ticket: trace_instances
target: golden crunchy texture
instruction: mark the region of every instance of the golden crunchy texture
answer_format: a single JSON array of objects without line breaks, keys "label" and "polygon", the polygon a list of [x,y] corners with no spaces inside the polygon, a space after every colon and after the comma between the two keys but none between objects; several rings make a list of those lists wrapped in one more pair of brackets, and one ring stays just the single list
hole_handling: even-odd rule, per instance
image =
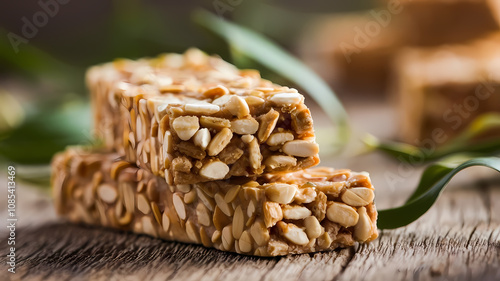
[{"label": "golden crunchy texture", "polygon": [[126,160],[165,178],[168,184],[188,184],[228,178],[234,176],[249,176],[278,171],[296,171],[319,164],[318,147],[315,141],[311,113],[304,103],[304,97],[294,89],[273,84],[261,78],[256,70],[239,70],[219,58],[208,56],[196,49],[190,49],[184,55],[168,54],[157,58],[134,61],[123,60],[94,67],[89,70],[87,80],[92,96],[95,113],[95,124],[97,135],[104,139],[107,148],[126,156]]},{"label": "golden crunchy texture", "polygon": [[168,240],[199,244],[221,250],[260,256],[273,256],[321,251],[350,246],[357,242],[367,242],[377,238],[376,220],[377,214],[374,203],[374,189],[366,173],[355,173],[348,170],[335,170],[327,168],[317,168],[293,173],[267,174],[254,178],[234,177],[229,180],[194,184],[168,185],[163,179],[120,159],[116,154],[88,152],[78,149],[70,149],[55,157],[53,164],[53,191],[57,212],[72,221],[105,226],[142,233]]}]

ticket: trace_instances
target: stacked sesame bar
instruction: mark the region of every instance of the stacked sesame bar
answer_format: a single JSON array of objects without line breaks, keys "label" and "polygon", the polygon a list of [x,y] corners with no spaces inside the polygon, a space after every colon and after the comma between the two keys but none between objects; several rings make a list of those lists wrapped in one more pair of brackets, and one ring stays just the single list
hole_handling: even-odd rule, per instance
[{"label": "stacked sesame bar", "polygon": [[318,146],[315,140],[311,115],[304,103],[304,97],[294,89],[277,85],[261,78],[256,70],[239,70],[216,56],[208,56],[195,48],[183,54],[167,54],[153,59],[121,60],[93,67],[88,71],[87,80],[91,93],[94,112],[96,135],[104,141],[102,150],[71,148],[55,157],[53,163],[53,189],[57,212],[72,221],[100,225],[147,234],[168,240],[201,244],[221,250],[260,256],[272,256],[312,252],[350,246],[357,242],[368,242],[377,237],[374,191],[367,174],[327,168],[311,168],[319,163]]}]

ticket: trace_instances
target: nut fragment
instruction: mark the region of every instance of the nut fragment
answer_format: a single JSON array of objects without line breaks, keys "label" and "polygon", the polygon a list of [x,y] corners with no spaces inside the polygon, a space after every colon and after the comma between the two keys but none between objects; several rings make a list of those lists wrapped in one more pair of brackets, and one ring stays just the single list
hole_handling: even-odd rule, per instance
[{"label": "nut fragment", "polygon": [[214,197],[215,200],[217,205],[226,216],[231,217],[233,214],[233,210],[231,206],[225,201],[223,195],[222,197],[221,193],[217,193]]},{"label": "nut fragment", "polygon": [[305,207],[301,206],[295,206],[287,205],[283,207],[283,216],[285,219],[296,220],[304,219],[311,215],[311,211]]},{"label": "nut fragment", "polygon": [[374,228],[372,224],[372,222],[367,213],[365,207],[362,207],[358,209],[359,217],[358,223],[354,226],[354,237],[357,241],[364,242],[368,240],[373,234],[374,232]]},{"label": "nut fragment", "polygon": [[322,234],[322,227],[319,222],[317,218],[314,216],[310,216],[304,219],[304,224],[306,233],[310,240],[318,237]]},{"label": "nut fragment", "polygon": [[102,184],[98,186],[97,192],[100,198],[105,202],[109,204],[111,204],[115,202],[117,198],[117,194],[118,195],[116,190],[115,187],[109,184]]},{"label": "nut fragment", "polygon": [[218,86],[211,88],[204,92],[203,95],[207,97],[212,97],[223,96],[229,94],[229,90],[225,87],[221,85],[218,85]]},{"label": "nut fragment", "polygon": [[221,231],[217,230],[215,230],[212,235],[211,239],[212,243],[217,243],[221,237]]},{"label": "nut fragment", "polygon": [[214,209],[216,205],[214,200],[203,191],[199,188],[194,189],[197,191],[197,196],[202,203],[211,211],[214,211]]},{"label": "nut fragment", "polygon": [[237,185],[228,190],[228,191],[224,197],[224,201],[228,203],[231,203],[237,196],[240,190],[240,186],[238,185]]},{"label": "nut fragment", "polygon": [[226,128],[224,128],[214,136],[207,148],[208,154],[210,156],[215,156],[221,152],[229,143],[230,142],[233,135],[230,129]]},{"label": "nut fragment", "polygon": [[220,230],[231,222],[230,218],[224,214],[218,206],[214,208],[216,209],[215,210],[213,216],[213,223],[216,229],[219,230]]},{"label": "nut fragment", "polygon": [[242,119],[238,119],[231,121],[231,128],[234,133],[242,135],[246,135],[247,134],[251,135],[256,133],[259,127],[259,123],[252,117],[248,116],[247,118]]},{"label": "nut fragment", "polygon": [[138,194],[137,197],[137,207],[142,213],[146,215],[150,213],[151,212],[150,205],[150,204],[147,198],[142,194]]},{"label": "nut fragment", "polygon": [[282,221],[281,221],[277,223],[277,225],[281,235],[291,242],[297,245],[305,245],[309,243],[309,239],[307,235],[304,231],[304,230],[291,223],[286,223]]},{"label": "nut fragment", "polygon": [[305,204],[313,202],[316,199],[317,195],[316,191],[312,188],[306,188],[302,187],[301,189],[300,187],[295,195],[294,200],[297,203],[301,204]]},{"label": "nut fragment", "polygon": [[151,202],[151,208],[156,221],[160,226],[162,223],[161,213],[158,206],[155,202]]},{"label": "nut fragment", "polygon": [[222,99],[226,97],[222,97],[212,103],[216,104],[223,103],[222,108],[228,111],[233,115],[239,117],[237,118],[242,118],[250,114],[250,111],[248,105],[244,99],[242,97],[234,95],[229,95],[231,96],[227,96],[226,95],[227,99]]},{"label": "nut fragment", "polygon": [[305,99],[304,98],[301,94],[297,93],[280,93],[273,95],[270,99],[270,101],[280,106],[287,105],[296,104],[301,102]]},{"label": "nut fragment", "polygon": [[241,236],[244,229],[245,223],[244,213],[243,212],[241,206],[237,206],[234,212],[232,227],[232,234],[235,239],[240,239]]},{"label": "nut fragment", "polygon": [[295,140],[294,139],[294,135],[288,132],[277,132],[279,133],[274,133],[270,135],[266,143],[271,146],[274,146],[281,145],[289,141]]},{"label": "nut fragment", "polygon": [[283,184],[270,184],[265,187],[265,193],[268,198],[272,201],[283,204],[287,204],[291,203],[294,197],[297,190],[297,188],[295,185]]},{"label": "nut fragment", "polygon": [[172,126],[175,131],[180,139],[186,141],[188,140],[198,131],[199,127],[199,122],[198,117],[194,116],[180,116],[182,117],[175,118],[172,124]]},{"label": "nut fragment", "polygon": [[217,105],[211,104],[205,103],[207,104],[201,103],[197,103],[195,104],[186,104],[184,107],[185,112],[188,114],[206,114],[208,115],[216,113],[220,111],[220,107]]},{"label": "nut fragment", "polygon": [[254,138],[249,144],[248,146],[249,150],[249,158],[251,166],[254,170],[259,170],[261,166],[261,164],[263,157],[260,151],[260,148],[256,138]]},{"label": "nut fragment", "polygon": [[342,203],[334,202],[329,202],[326,215],[329,220],[336,223],[340,224],[341,226],[348,227],[356,225],[358,222],[359,216],[354,208]]},{"label": "nut fragment", "polygon": [[244,98],[248,105],[252,107],[256,107],[260,106],[265,103],[265,100],[259,97],[255,96],[245,96]]},{"label": "nut fragment", "polygon": [[149,216],[144,216],[141,221],[142,223],[143,233],[153,236],[158,236],[156,229],[153,225],[153,223],[152,218],[148,217]]},{"label": "nut fragment", "polygon": [[209,144],[211,140],[211,136],[209,130],[206,128],[202,128],[196,132],[193,138],[193,143],[197,146],[205,150]]},{"label": "nut fragment", "polygon": [[201,116],[200,119],[200,123],[203,127],[208,128],[216,129],[219,130],[221,129],[230,127],[231,125],[230,121],[227,119],[215,117],[207,116]]},{"label": "nut fragment", "polygon": [[274,129],[277,123],[280,114],[272,108],[270,111],[262,116],[260,121],[260,125],[258,133],[258,138],[261,143],[266,141]]},{"label": "nut fragment", "polygon": [[191,185],[189,184],[179,184],[175,186],[178,190],[184,193],[187,193],[191,191]]},{"label": "nut fragment", "polygon": [[175,193],[172,198],[173,204],[178,216],[181,220],[185,220],[186,218],[186,212],[184,204],[183,199],[180,194]]},{"label": "nut fragment", "polygon": [[120,161],[112,164],[111,169],[110,175],[113,180],[117,180],[118,178],[118,176],[122,170],[128,167],[130,167],[133,165],[129,163],[124,161]]},{"label": "nut fragment", "polygon": [[329,248],[332,242],[332,240],[328,232],[325,231],[320,237],[319,236],[317,240],[318,246],[322,249],[324,249]]},{"label": "nut fragment", "polygon": [[224,163],[220,161],[213,161],[206,164],[200,169],[199,174],[204,177],[206,178],[215,180],[222,179],[226,176],[229,171],[229,167]]},{"label": "nut fragment", "polygon": [[257,245],[262,246],[266,244],[269,241],[270,237],[269,232],[264,224],[263,220],[257,219],[253,224],[250,229],[250,233],[257,244]]},{"label": "nut fragment", "polygon": [[268,248],[269,253],[271,256],[286,255],[290,252],[288,250],[289,246],[286,242],[275,240],[269,241]]},{"label": "nut fragment", "polygon": [[308,157],[316,155],[319,153],[319,148],[317,143],[311,141],[303,140],[294,140],[288,142],[284,144],[282,148],[283,152],[289,155],[291,155],[301,157]]},{"label": "nut fragment", "polygon": [[239,247],[241,252],[247,253],[251,251],[252,249],[252,244],[253,242],[251,236],[248,231],[244,231],[241,235],[238,242],[239,242]]},{"label": "nut fragment", "polygon": [[196,199],[196,192],[195,190],[191,190],[191,191],[185,194],[184,197],[184,201],[186,204],[190,204],[194,202]]},{"label": "nut fragment", "polygon": [[186,224],[186,232],[188,237],[191,241],[195,243],[199,243],[198,231],[195,226],[191,221],[187,221]]},{"label": "nut fragment", "polygon": [[277,222],[282,220],[283,218],[283,214],[282,209],[279,204],[279,203],[267,201],[263,203],[263,209],[265,226],[269,228],[269,227],[273,227]]},{"label": "nut fragment", "polygon": [[297,160],[296,158],[292,156],[280,155],[272,155],[265,160],[264,164],[269,168],[273,170],[285,169],[288,168],[293,167],[297,165]]},{"label": "nut fragment", "polygon": [[232,235],[232,226],[230,225],[228,225],[224,227],[222,231],[222,243],[223,249],[228,251],[232,249],[234,243],[234,239]]},{"label": "nut fragment", "polygon": [[372,202],[374,198],[374,193],[371,189],[363,187],[354,187],[356,188],[346,189],[345,191],[342,195],[341,197],[342,201],[349,205],[357,207],[365,206]]},{"label": "nut fragment", "polygon": [[213,246],[213,243],[212,243],[210,238],[209,238],[207,233],[204,227],[202,226],[200,229],[199,233],[201,242],[205,247],[209,247]]},{"label": "nut fragment", "polygon": [[169,230],[170,226],[170,218],[169,218],[167,213],[166,210],[163,214],[162,219],[162,225],[163,229],[165,232],[166,234]]},{"label": "nut fragment", "polygon": [[254,138],[254,136],[252,135],[243,135],[241,138],[242,141],[247,144],[251,142]]},{"label": "nut fragment", "polygon": [[196,210],[197,217],[198,221],[201,225],[208,226],[212,225],[211,224],[211,214],[207,207],[202,203],[198,203]]}]

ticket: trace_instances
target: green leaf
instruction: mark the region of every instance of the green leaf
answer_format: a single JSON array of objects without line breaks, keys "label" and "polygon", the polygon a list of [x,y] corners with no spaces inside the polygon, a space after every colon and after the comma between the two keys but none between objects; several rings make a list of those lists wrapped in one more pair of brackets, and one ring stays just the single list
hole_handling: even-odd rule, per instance
[{"label": "green leaf", "polygon": [[89,105],[75,104],[70,104],[58,109],[46,109],[38,113],[28,117],[25,122],[11,132],[0,141],[0,156],[9,161],[24,164],[44,164],[49,162],[55,153],[62,150],[69,145],[88,143],[92,141],[90,134],[90,124],[91,118]]},{"label": "green leaf", "polygon": [[232,50],[245,55],[296,84],[305,90],[319,105],[329,117],[333,120],[337,127],[337,131],[334,138],[336,143],[334,144],[340,148],[347,144],[350,134],[347,115],[345,110],[333,91],[329,87],[322,79],[305,65],[282,48],[265,37],[253,31],[222,19],[206,11],[200,10],[196,10],[193,15],[194,20],[202,26],[207,28],[222,37],[229,43]]},{"label": "green leaf", "polygon": [[404,205],[399,207],[379,211],[378,221],[377,224],[380,229],[392,229],[405,226],[416,220],[424,214],[430,209],[449,182],[457,173],[469,167],[476,166],[482,166],[490,168],[500,172],[500,158],[494,157],[487,157],[483,158],[476,158],[466,161],[459,165],[454,165],[450,163],[438,163],[428,167],[424,172],[417,188]]},{"label": "green leaf", "polygon": [[448,143],[435,149],[421,148],[406,143],[394,142],[382,142],[372,135],[367,135],[363,140],[366,145],[371,149],[376,149],[401,160],[411,163],[415,163],[435,160],[458,153],[474,153],[478,155],[494,155],[500,152],[500,139],[495,137],[477,141],[477,137],[491,131],[500,129],[500,114],[496,113],[487,113],[478,117],[463,131],[455,138]]}]

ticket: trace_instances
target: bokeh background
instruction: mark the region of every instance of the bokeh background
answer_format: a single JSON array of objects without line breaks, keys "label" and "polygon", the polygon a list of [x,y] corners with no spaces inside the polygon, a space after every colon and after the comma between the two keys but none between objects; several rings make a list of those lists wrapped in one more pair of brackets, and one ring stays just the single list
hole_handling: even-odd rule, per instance
[{"label": "bokeh background", "polygon": [[[377,148],[391,155],[408,157],[421,148],[426,153],[423,162],[453,153],[471,150],[475,153],[494,154],[499,146],[498,135],[500,100],[497,90],[499,81],[497,71],[500,65],[498,0],[435,0],[387,0],[325,1],[273,0],[139,1],[134,0],[114,1],[41,0],[37,1],[0,1],[0,156],[3,160],[23,164],[47,164],[54,153],[69,144],[90,144],[94,142],[91,132],[87,90],[84,83],[85,70],[92,65],[123,57],[136,58],[168,52],[182,52],[191,47],[197,47],[211,54],[217,54],[241,67],[259,69],[264,77],[281,84],[296,86],[295,81],[287,81],[279,71],[271,71],[264,65],[233,51],[226,41],[215,34],[211,28],[196,20],[195,11],[203,10],[261,34],[303,62],[327,82],[344,105],[351,121],[352,143],[357,143],[353,153]],[[308,98],[307,102],[312,109],[323,154],[335,153],[335,149],[330,149],[329,140],[336,137],[332,122],[317,105],[322,99]]]}]

